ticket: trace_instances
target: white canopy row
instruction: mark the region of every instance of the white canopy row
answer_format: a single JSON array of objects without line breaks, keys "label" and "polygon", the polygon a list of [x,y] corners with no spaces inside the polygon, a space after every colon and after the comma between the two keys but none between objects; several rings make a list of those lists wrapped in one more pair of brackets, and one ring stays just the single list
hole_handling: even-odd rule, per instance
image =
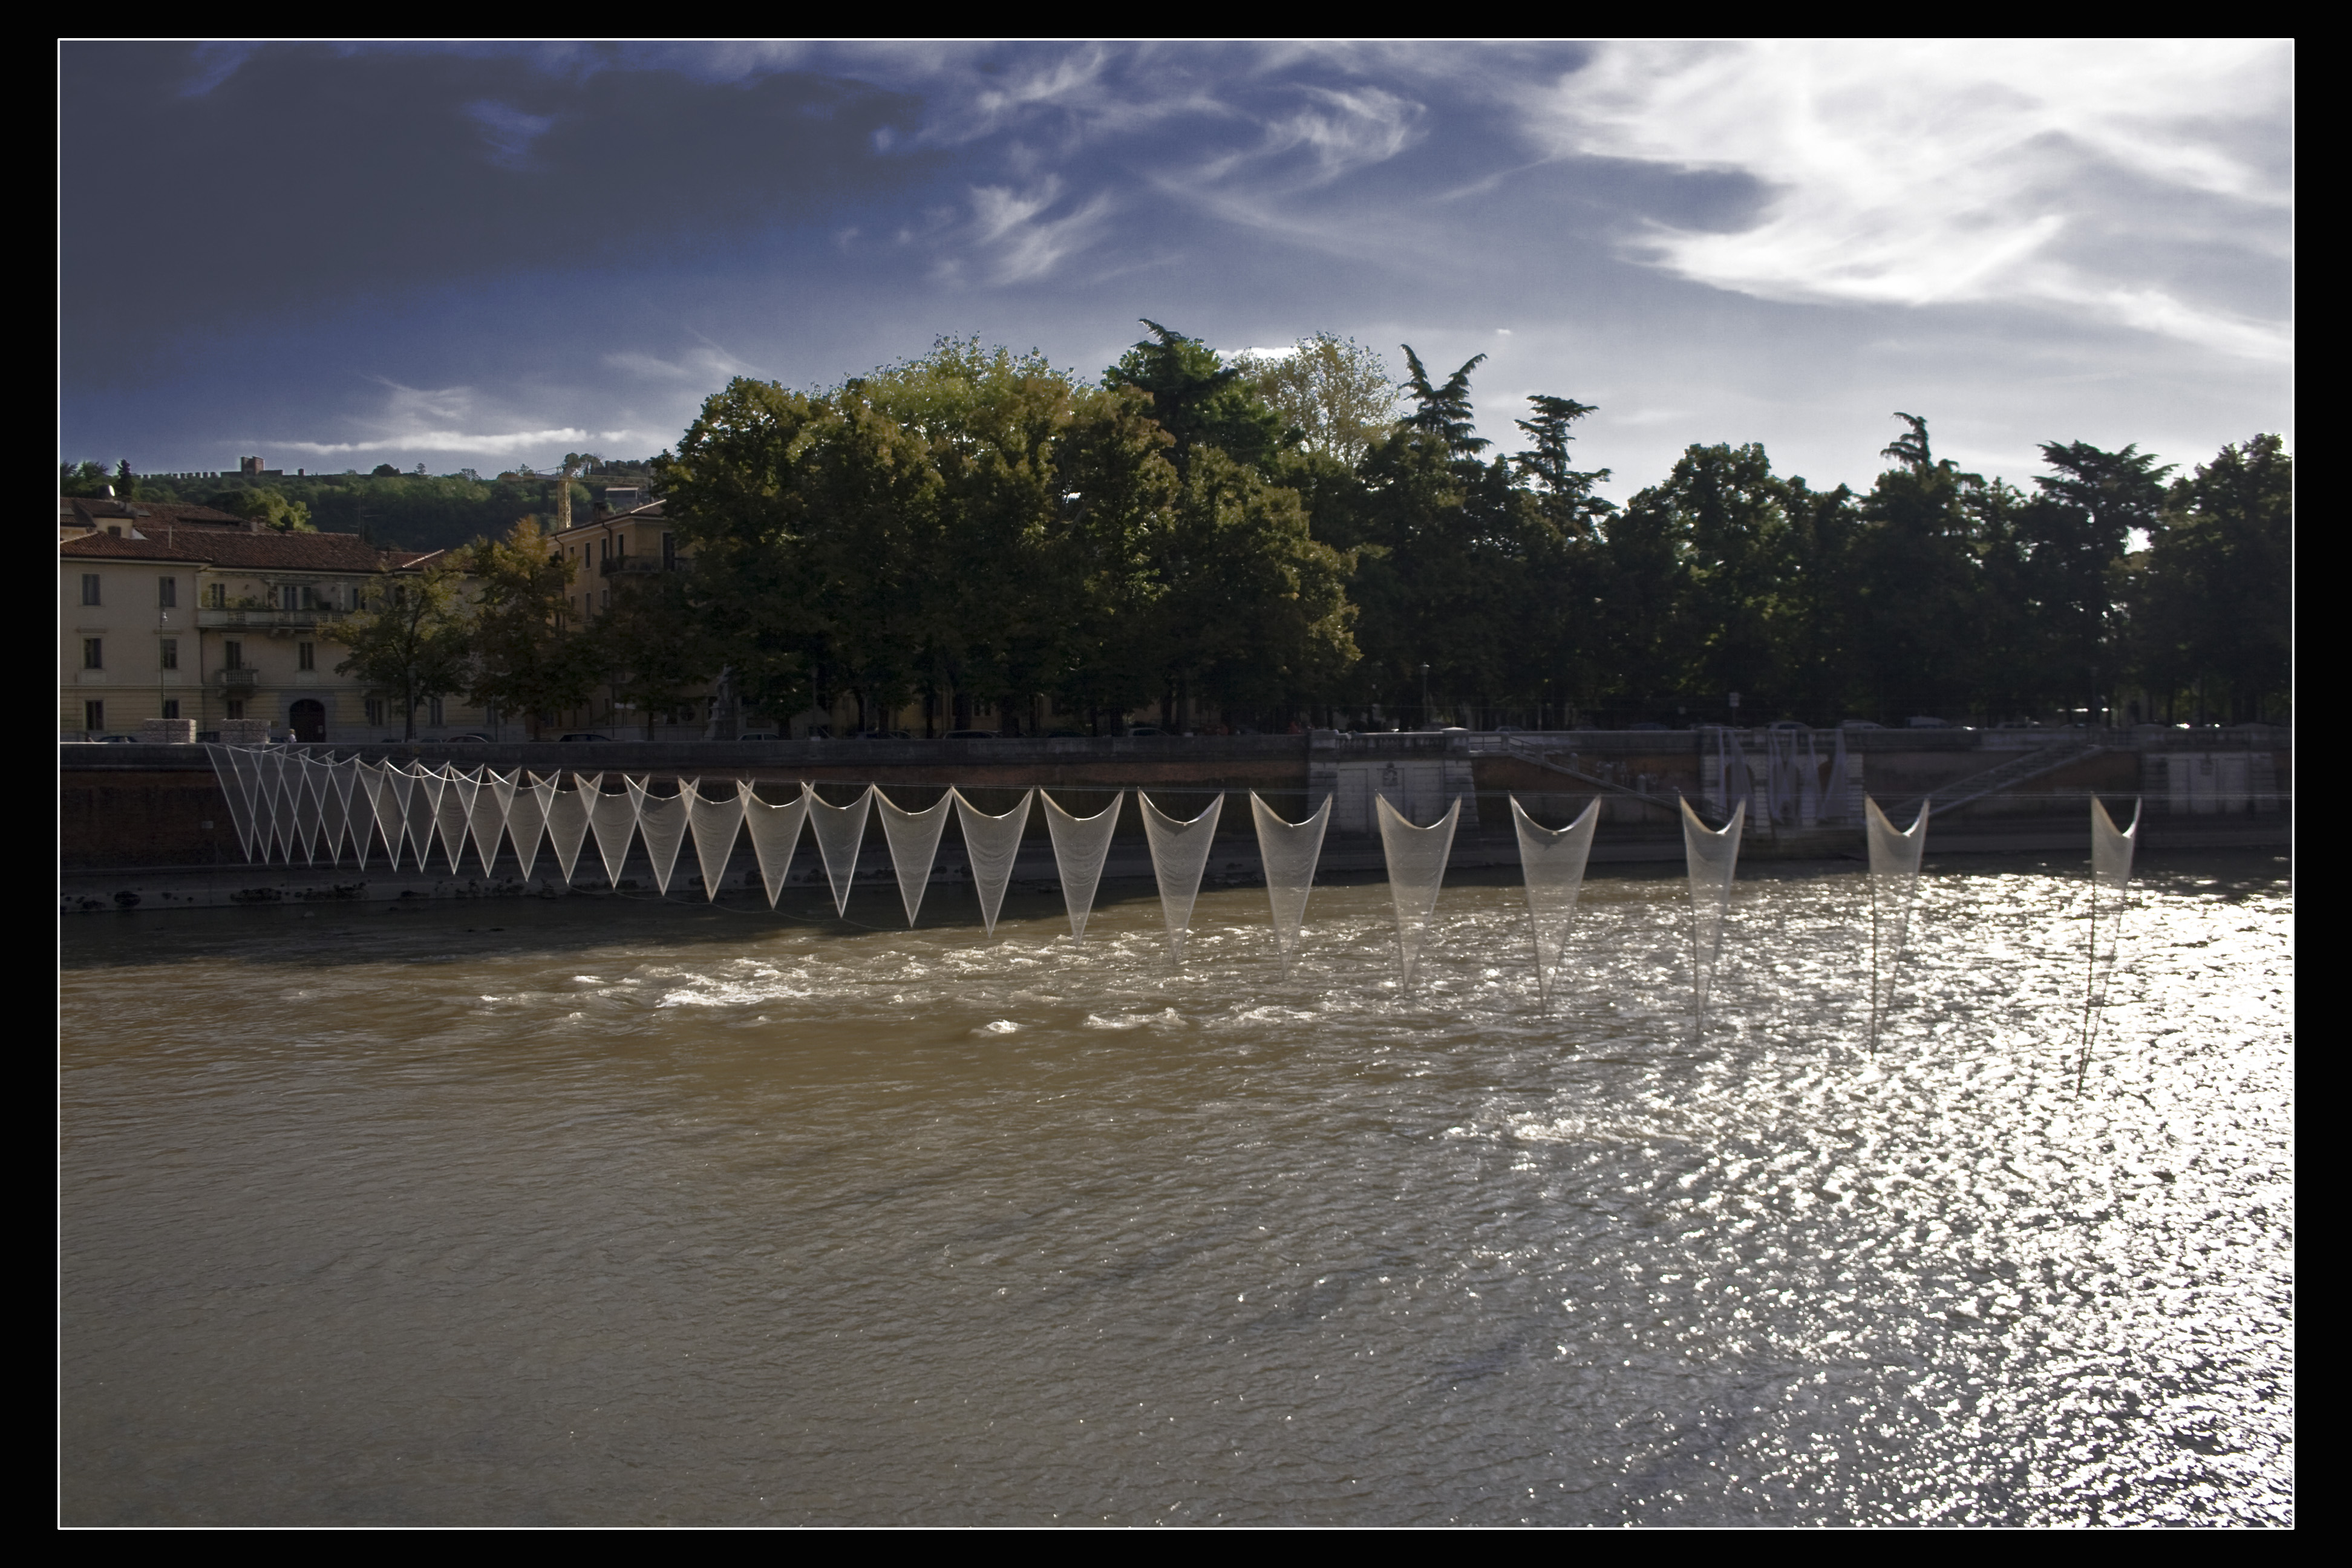
[{"label": "white canopy row", "polygon": [[[867,826],[877,812],[908,925],[915,923],[951,814],[959,825],[984,926],[992,934],[1034,807],[1042,806],[1073,937],[1083,939],[1127,791],[1087,817],[1032,788],[1011,811],[991,816],[954,787],[928,808],[907,809],[869,784],[847,805],[825,802],[808,783],[782,805],[761,799],[751,781],[678,778],[674,795],[656,795],[647,777],[575,775],[572,788],[527,772],[315,758],[289,749],[211,746],[209,751],[247,858],[310,864],[370,863],[462,872],[468,859],[486,876],[508,850],[527,879],[546,858],[568,883],[586,853],[614,887],[634,847],[641,846],[657,891],[668,894],[689,837],[706,898],[716,900],[740,838],[747,836],[770,906],[774,907],[807,826],[838,913],[845,912]],[[1525,881],[1536,975],[1546,1001],[1555,993],[1600,812],[1598,800],[1559,830],[1539,826],[1515,796],[1512,810]],[[1416,826],[1382,797],[1377,812],[1393,906],[1398,979],[1410,989],[1418,973],[1461,813],[1457,800],[1435,824]],[[1288,822],[1253,792],[1250,800],[1277,950],[1286,969],[1296,955],[1331,808],[1327,797],[1304,822]],[[1683,822],[1689,885],[1694,1000],[1702,1019],[1717,966],[1746,811],[1743,801],[1722,830],[1708,829],[1685,804]],[[1223,805],[1222,792],[1195,817],[1179,819],[1139,790],[1136,798],[1159,887],[1170,957],[1180,963]],[[1925,837],[1925,811],[1908,832],[1897,835],[1872,802],[1873,1032],[1892,994]],[[2102,837],[2101,882],[2119,889],[2128,872],[2128,850],[2120,863]]]}]

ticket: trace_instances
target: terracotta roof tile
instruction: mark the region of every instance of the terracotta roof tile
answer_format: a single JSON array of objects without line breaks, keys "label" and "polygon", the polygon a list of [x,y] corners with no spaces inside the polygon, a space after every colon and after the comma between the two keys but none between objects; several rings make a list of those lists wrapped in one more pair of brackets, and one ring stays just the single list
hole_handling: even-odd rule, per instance
[{"label": "terracotta roof tile", "polygon": [[421,558],[413,552],[378,550],[355,533],[247,533],[206,530],[169,542],[152,538],[137,541],[100,533],[60,542],[60,556],[75,558],[162,559],[202,561],[222,567],[266,570],[370,573],[405,566]]},{"label": "terracotta roof tile", "polygon": [[99,533],[60,542],[59,550],[61,557],[89,559],[201,561],[207,559],[205,553],[156,540],[136,540]]}]

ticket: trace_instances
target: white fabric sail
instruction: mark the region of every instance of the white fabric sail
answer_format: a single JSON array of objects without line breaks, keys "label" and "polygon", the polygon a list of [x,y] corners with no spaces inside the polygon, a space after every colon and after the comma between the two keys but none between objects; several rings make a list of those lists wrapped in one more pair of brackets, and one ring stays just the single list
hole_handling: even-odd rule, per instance
[{"label": "white fabric sail", "polygon": [[1041,792],[1059,879],[1074,938],[1082,941],[1125,795],[1118,791],[1108,807],[1090,817],[1076,817]]},{"label": "white fabric sail", "polygon": [[253,816],[249,785],[247,781],[243,749],[207,742],[205,748],[241,847],[248,859],[252,858],[252,830]]},{"label": "white fabric sail", "polygon": [[420,823],[429,821],[430,805],[425,798],[425,780],[415,767],[390,761],[386,765],[388,783],[392,789],[398,819],[386,839],[394,868],[397,869],[404,853],[409,857],[410,863],[421,869],[424,837]]},{"label": "white fabric sail", "polygon": [[[2112,975],[2119,960],[2122,924],[2142,809],[2137,799],[2130,826],[2118,831],[2105,806],[2095,795],[2091,800],[2092,872],[2085,1002],[2081,1029],[2076,1092],[2082,1092]],[[2100,948],[2103,935],[2106,944],[2104,955]]]},{"label": "white fabric sail", "polygon": [[1188,822],[1161,812],[1140,790],[1138,798],[1163,911],[1167,944],[1171,960],[1181,963],[1191,920],[1224,797],[1220,792],[1205,809]]},{"label": "white fabric sail", "polygon": [[1899,985],[1900,970],[1925,844],[1930,805],[1923,800],[1914,823],[1908,830],[1896,831],[1875,800],[1864,795],[1864,811],[1872,907],[1872,982],[1869,1044],[1874,1055],[1882,1024],[1892,1006]]},{"label": "white fabric sail", "polygon": [[740,784],[734,793],[715,801],[702,796],[698,786],[682,789],[707,900],[715,900],[720,889],[745,816],[744,793]]},{"label": "white fabric sail", "polygon": [[589,821],[609,886],[617,890],[621,880],[621,872],[637,826],[637,792],[635,782],[624,776],[624,789],[613,794],[597,793],[587,797]]},{"label": "white fabric sail", "polygon": [[834,806],[811,791],[806,797],[809,814],[825,872],[836,902],[836,915],[845,915],[861,844],[875,793],[869,784],[851,805]]},{"label": "white fabric sail", "polygon": [[1394,913],[1401,987],[1410,992],[1418,973],[1461,812],[1461,800],[1456,797],[1438,822],[1428,826],[1416,826],[1382,796],[1377,797],[1378,816]]},{"label": "white fabric sail", "polygon": [[958,791],[951,791],[975,890],[978,895],[985,930],[992,937],[1037,792],[1027,792],[1013,810],[997,816],[981,812]]},{"label": "white fabric sail", "polygon": [[1514,795],[1511,803],[1529,910],[1540,1000],[1549,1006],[1556,986],[1567,934],[1578,901],[1600,813],[1597,795],[1573,822],[1557,830],[1544,828],[1530,816]]},{"label": "white fabric sail", "polygon": [[297,754],[292,760],[290,783],[294,804],[294,823],[295,843],[304,864],[315,864],[322,827],[321,779],[319,764],[306,754]]},{"label": "white fabric sail", "polygon": [[363,826],[368,809],[363,801],[355,805],[358,762],[354,756],[331,765],[327,780],[329,787],[323,802],[331,862],[341,862],[346,843],[352,839],[355,822]]},{"label": "white fabric sail", "polygon": [[555,792],[554,781],[527,773],[520,774],[520,782],[513,786],[506,820],[507,836],[518,860],[520,878],[526,881],[531,877],[542,843]]},{"label": "white fabric sail", "polygon": [[811,791],[805,783],[793,800],[776,805],[759,799],[752,783],[744,780],[739,784],[745,828],[751,837],[770,907],[773,909],[788,875],[807,816]]},{"label": "white fabric sail", "polygon": [[546,834],[548,847],[555,857],[558,868],[568,884],[574,879],[575,866],[591,830],[593,803],[598,798],[603,774],[574,775],[572,789],[555,788],[546,808]]},{"label": "white fabric sail", "polygon": [[352,804],[349,822],[349,832],[358,866],[364,869],[373,850],[375,835],[385,813],[388,792],[382,765],[355,759],[353,765],[354,781]]},{"label": "white fabric sail", "polygon": [[1308,818],[1297,824],[1286,821],[1254,793],[1251,796],[1253,816],[1269,900],[1271,919],[1279,957],[1286,977],[1299,943],[1304,917],[1331,810],[1331,798],[1328,794]]},{"label": "white fabric sail", "polygon": [[688,797],[695,789],[697,781],[677,779],[678,794],[668,796],[654,796],[646,786],[651,781],[627,781],[636,805],[639,830],[648,856],[657,893],[666,895],[688,825]]},{"label": "white fabric sail", "polygon": [[1721,953],[1723,935],[1748,803],[1743,799],[1732,807],[1728,823],[1721,831],[1707,829],[1685,800],[1682,804],[1682,819],[1691,899],[1690,910],[1696,1026],[1702,1026]]},{"label": "white fabric sail", "polygon": [[480,788],[482,769],[468,770],[445,769],[446,781],[436,807],[435,827],[438,842],[453,875],[459,871],[475,795]]},{"label": "white fabric sail", "polygon": [[877,788],[872,795],[880,811],[885,837],[910,928],[915,924],[951,806],[952,795],[944,795],[930,806],[913,812],[898,806]]},{"label": "white fabric sail", "polygon": [[264,776],[268,792],[274,857],[290,863],[296,849],[295,837],[297,770],[291,759],[284,752],[273,752],[267,757]]},{"label": "white fabric sail", "polygon": [[484,778],[473,799],[468,819],[468,837],[485,876],[492,875],[516,790],[518,773],[502,775],[495,770],[486,769]]}]

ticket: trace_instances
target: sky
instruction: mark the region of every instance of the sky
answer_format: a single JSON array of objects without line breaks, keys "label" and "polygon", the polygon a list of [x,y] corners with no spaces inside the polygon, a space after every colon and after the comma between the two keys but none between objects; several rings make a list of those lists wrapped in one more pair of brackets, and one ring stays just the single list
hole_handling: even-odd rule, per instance
[{"label": "sky", "polygon": [[2138,445],[2184,467],[2263,430],[2292,434],[2292,46],[2276,41],[1933,43],[301,45],[68,43],[60,47],[59,456],[158,472],[232,468],[247,453],[284,469],[550,468],[570,450],[637,458],[673,446],[704,398],[740,374],[815,389],[960,336],[1030,351],[1092,378],[1155,320],[1224,351],[1276,348],[1322,330],[1378,348],[1401,376],[1406,343],[1440,376],[1472,358],[1481,435],[1515,450],[1530,395],[1593,403],[1576,450],[1619,500],[1662,478],[1689,444],[1762,441],[1779,472],[1867,486],[1904,411],[1927,417],[1937,455],[2025,484],[2045,440]]}]

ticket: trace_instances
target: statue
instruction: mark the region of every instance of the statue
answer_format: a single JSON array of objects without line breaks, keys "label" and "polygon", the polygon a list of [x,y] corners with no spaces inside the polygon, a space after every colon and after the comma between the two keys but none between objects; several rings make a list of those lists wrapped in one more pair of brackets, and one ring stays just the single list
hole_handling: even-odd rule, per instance
[{"label": "statue", "polygon": [[733,740],[736,735],[735,699],[731,680],[731,666],[723,666],[717,679],[710,700],[710,716],[703,737],[705,741]]}]

